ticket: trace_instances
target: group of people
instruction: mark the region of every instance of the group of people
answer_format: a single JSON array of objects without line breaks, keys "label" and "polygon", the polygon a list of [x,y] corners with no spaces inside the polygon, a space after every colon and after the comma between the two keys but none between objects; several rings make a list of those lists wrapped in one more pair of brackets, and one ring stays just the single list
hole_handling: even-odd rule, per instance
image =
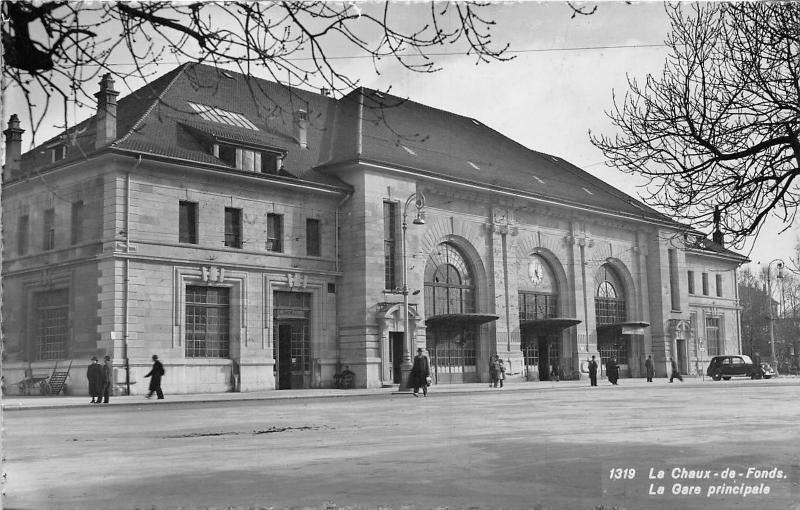
[{"label": "group of people", "polygon": [[91,358],[92,362],[87,369],[87,377],[89,384],[89,392],[92,399],[90,403],[109,403],[109,399],[111,392],[113,381],[113,371],[110,356],[104,356],[104,365],[100,365],[97,355]]},{"label": "group of people", "polygon": [[[617,385],[619,377],[619,366],[615,358],[611,358],[606,364],[606,374],[609,381],[612,385]],[[597,378],[598,364],[594,355],[588,363],[588,370],[590,378],[590,382],[591,386],[597,386]],[[654,364],[651,355],[648,355],[645,365],[646,378],[647,382],[653,382],[653,378],[655,374]],[[669,382],[672,383],[675,378],[683,382],[683,378],[678,369],[677,364],[673,358],[670,358],[671,373]]]},{"label": "group of people", "polygon": [[497,387],[503,388],[505,377],[505,368],[504,361],[497,355],[493,355],[489,361],[490,387],[498,388]]},{"label": "group of people", "polygon": [[[104,364],[100,365],[96,355],[91,358],[91,363],[87,369],[87,377],[89,385],[89,393],[92,398],[91,403],[109,403],[109,399],[112,392],[113,384],[113,368],[110,356],[104,356]],[[158,359],[158,355],[153,355],[152,359],[154,363],[150,371],[143,377],[150,377],[149,391],[145,398],[151,398],[155,392],[158,399],[165,399],[161,387],[161,378],[165,373],[162,363]]]}]

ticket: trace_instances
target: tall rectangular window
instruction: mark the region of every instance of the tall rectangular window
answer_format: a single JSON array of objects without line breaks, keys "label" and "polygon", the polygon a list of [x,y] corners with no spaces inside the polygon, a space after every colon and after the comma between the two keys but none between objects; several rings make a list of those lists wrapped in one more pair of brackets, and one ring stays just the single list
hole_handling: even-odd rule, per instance
[{"label": "tall rectangular window", "polygon": [[690,294],[694,294],[695,292],[695,282],[694,271],[689,271],[687,272],[688,278],[688,293]]},{"label": "tall rectangular window", "polygon": [[708,356],[722,355],[721,347],[720,317],[706,317],[705,322],[706,320],[706,348]]},{"label": "tall rectangular window", "polygon": [[185,356],[193,358],[229,358],[230,330],[230,304],[229,289],[225,287],[186,286],[185,337]]},{"label": "tall rectangular window", "polygon": [[241,209],[231,208],[225,208],[225,241],[224,243],[226,247],[241,248],[242,246],[242,232]]},{"label": "tall rectangular window", "polygon": [[306,251],[308,256],[321,256],[320,221],[321,220],[308,218],[306,221]]},{"label": "tall rectangular window", "polygon": [[282,215],[274,214],[268,214],[267,219],[267,250],[274,252],[282,252],[283,224],[283,219]]},{"label": "tall rectangular window", "polygon": [[722,275],[720,274],[715,275],[716,296],[718,297],[722,297],[723,295],[723,290]]},{"label": "tall rectangular window", "polygon": [[708,296],[709,294],[709,289],[708,274],[706,273],[702,273],[701,277],[702,281],[702,291],[703,295]]},{"label": "tall rectangular window", "polygon": [[43,250],[52,250],[55,246],[55,222],[54,209],[50,208],[50,209],[45,210],[43,220],[43,244],[42,246]]},{"label": "tall rectangular window", "polygon": [[671,304],[672,310],[680,310],[681,305],[680,300],[680,295],[678,278],[677,257],[675,249],[669,249],[668,252],[669,276]]},{"label": "tall rectangular window", "polygon": [[23,255],[27,253],[29,246],[29,215],[23,215],[18,218],[17,243],[17,251],[18,255]]},{"label": "tall rectangular window", "polygon": [[83,240],[84,209],[84,205],[83,201],[77,201],[72,203],[71,218],[71,244],[73,245],[77,244]]},{"label": "tall rectangular window", "polygon": [[384,250],[385,272],[385,289],[394,289],[397,287],[396,274],[396,255],[397,203],[388,201],[383,203],[384,223]]},{"label": "tall rectangular window", "polygon": [[183,243],[198,244],[198,204],[194,202],[180,201],[179,204],[179,242]]},{"label": "tall rectangular window", "polygon": [[35,311],[37,334],[37,350],[34,357],[39,360],[54,360],[67,359],[67,339],[69,312],[69,294],[67,289],[60,289],[36,294],[35,299]]}]

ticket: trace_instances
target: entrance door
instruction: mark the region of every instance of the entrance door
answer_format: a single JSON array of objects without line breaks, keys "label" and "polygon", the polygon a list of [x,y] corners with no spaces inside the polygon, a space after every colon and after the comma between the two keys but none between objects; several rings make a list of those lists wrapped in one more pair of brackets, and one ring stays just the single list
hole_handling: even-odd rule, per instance
[{"label": "entrance door", "polygon": [[404,347],[404,334],[401,332],[389,332],[389,351],[390,361],[392,368],[392,382],[395,384],[400,384],[402,376],[401,373],[401,369]]},{"label": "entrance door", "polygon": [[431,366],[437,383],[464,383],[477,382],[477,375],[475,349],[476,327],[467,326],[462,328],[443,328],[430,331],[427,338],[427,348],[432,357]]},{"label": "entrance door", "polygon": [[688,372],[687,360],[686,351],[686,340],[677,339],[677,364],[680,374],[687,374]]},{"label": "entrance door", "polygon": [[274,344],[275,348],[276,372],[276,385],[278,389],[301,389],[310,387],[311,377],[311,359],[310,344],[307,334],[307,325],[304,320],[280,320],[276,322],[275,333],[277,337]]},{"label": "entrance door", "polygon": [[536,337],[538,349],[538,367],[539,379],[542,381],[547,381],[551,379],[552,366],[557,366],[560,362],[560,353],[559,336],[555,335],[542,335]]}]

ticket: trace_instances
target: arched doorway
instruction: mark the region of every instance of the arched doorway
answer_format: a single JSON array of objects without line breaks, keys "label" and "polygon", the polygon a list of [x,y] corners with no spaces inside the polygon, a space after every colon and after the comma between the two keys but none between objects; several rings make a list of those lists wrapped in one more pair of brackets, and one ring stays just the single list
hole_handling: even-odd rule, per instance
[{"label": "arched doorway", "polygon": [[430,256],[425,269],[424,297],[427,329],[426,344],[431,360],[431,367],[436,381],[441,383],[478,382],[477,368],[478,341],[481,324],[497,319],[497,315],[481,314],[476,313],[476,286],[472,267],[463,252],[450,242],[439,243],[434,254]]},{"label": "arched doorway", "polygon": [[595,312],[597,327],[597,345],[603,367],[609,360],[614,359],[619,366],[621,374],[627,374],[629,367],[629,358],[630,340],[628,335],[623,334],[623,325],[627,323],[627,306],[625,290],[622,279],[617,272],[610,264],[606,263],[600,267],[595,276]]},{"label": "arched doorway", "polygon": [[559,281],[551,263],[542,255],[534,253],[520,264],[518,278],[518,296],[521,339],[521,347],[527,374],[543,381],[552,379],[556,373],[562,375],[568,367],[565,359],[563,330],[581,322],[577,319],[565,317],[565,306],[561,299]]}]

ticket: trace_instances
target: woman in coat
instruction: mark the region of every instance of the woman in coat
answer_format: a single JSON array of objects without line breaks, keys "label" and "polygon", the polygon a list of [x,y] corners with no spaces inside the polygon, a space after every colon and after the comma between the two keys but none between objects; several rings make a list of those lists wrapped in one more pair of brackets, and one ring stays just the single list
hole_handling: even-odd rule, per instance
[{"label": "woman in coat", "polygon": [[423,348],[417,348],[417,355],[415,356],[412,369],[409,375],[409,386],[413,388],[413,394],[418,397],[419,388],[422,387],[424,396],[427,396],[428,379],[430,376],[430,366],[428,358],[423,353]]},{"label": "woman in coat", "polygon": [[614,357],[607,362],[606,369],[607,375],[609,382],[613,384],[613,385],[617,385],[617,381],[619,376],[619,368]]}]

